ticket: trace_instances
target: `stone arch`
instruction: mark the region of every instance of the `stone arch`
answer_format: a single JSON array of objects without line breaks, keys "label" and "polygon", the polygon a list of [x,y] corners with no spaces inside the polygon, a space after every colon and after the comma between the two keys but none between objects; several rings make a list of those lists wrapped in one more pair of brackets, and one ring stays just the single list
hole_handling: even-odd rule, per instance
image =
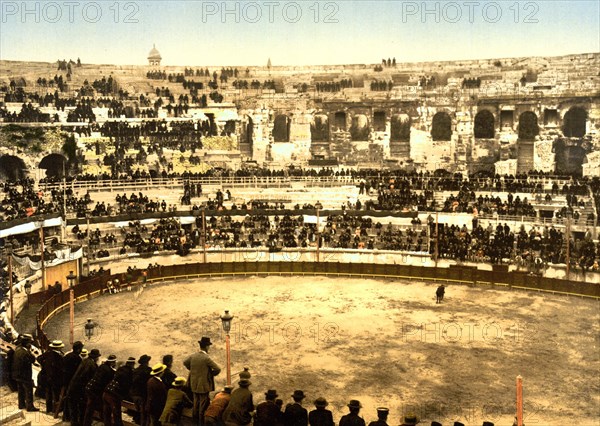
[{"label": "stone arch", "polygon": [[290,118],[286,115],[282,114],[276,116],[274,121],[274,125],[272,133],[275,142],[290,142]]},{"label": "stone arch", "polygon": [[538,117],[534,112],[530,111],[526,111],[521,113],[519,117],[518,132],[518,139],[526,141],[533,141],[539,133]]},{"label": "stone arch", "polygon": [[16,156],[12,155],[4,155],[0,157],[0,177],[9,180],[16,180],[21,179],[27,176],[27,168],[25,162],[20,158]]},{"label": "stone arch", "polygon": [[587,117],[588,115],[586,110],[582,107],[574,106],[569,109],[565,115],[563,121],[563,125],[562,129],[565,137],[573,137],[580,138],[586,135],[586,131]]},{"label": "stone arch", "polygon": [[452,134],[452,120],[450,116],[447,112],[439,112],[434,115],[432,121],[431,134],[433,141],[450,141]]},{"label": "stone arch", "polygon": [[347,130],[347,116],[346,112],[342,111],[339,111],[334,113],[334,130],[338,130],[345,131]]},{"label": "stone arch", "polygon": [[410,116],[406,114],[394,114],[391,118],[390,141],[395,142],[410,142],[411,122]]},{"label": "stone arch", "polygon": [[488,110],[481,110],[476,114],[474,122],[474,137],[477,138],[487,139],[491,139],[495,137],[495,118],[492,112]]},{"label": "stone arch", "polygon": [[310,128],[311,132],[311,141],[316,142],[329,142],[329,117],[325,114],[315,114],[313,117]]},{"label": "stone arch", "polygon": [[65,156],[61,154],[57,153],[53,153],[45,156],[40,162],[38,168],[46,170],[46,177],[51,177],[62,178],[68,169],[67,164],[67,160]]},{"label": "stone arch", "polygon": [[352,122],[350,130],[351,137],[352,141],[364,141],[368,140],[370,131],[368,117],[364,114],[357,114],[352,117]]}]

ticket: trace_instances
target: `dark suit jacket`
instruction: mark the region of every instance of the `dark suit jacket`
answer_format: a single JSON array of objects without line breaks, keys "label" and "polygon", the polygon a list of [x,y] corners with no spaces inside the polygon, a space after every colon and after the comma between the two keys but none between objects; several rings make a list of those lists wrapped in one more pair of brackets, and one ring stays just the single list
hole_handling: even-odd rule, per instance
[{"label": "dark suit jacket", "polygon": [[146,412],[150,415],[158,419],[161,415],[163,411],[166,402],[167,396],[167,391],[165,386],[161,379],[155,377],[151,377],[147,383],[147,396],[145,408]]},{"label": "dark suit jacket", "polygon": [[283,414],[279,406],[273,401],[264,401],[258,405],[256,409],[256,413],[254,421],[254,426],[275,426],[281,422],[281,418]]},{"label": "dark suit jacket", "polygon": [[62,386],[64,377],[64,362],[62,354],[54,350],[50,349],[42,354],[37,359],[45,372],[48,381],[51,386],[57,387]]},{"label": "dark suit jacket", "polygon": [[82,361],[81,355],[73,352],[69,352],[64,356],[63,361],[64,376],[63,381],[63,386],[68,387],[69,384],[74,375]]},{"label": "dark suit jacket", "polygon": [[82,361],[74,375],[71,381],[67,390],[67,395],[70,397],[74,397],[78,399],[83,398],[86,385],[91,380],[95,373],[98,367],[96,363],[93,359],[89,358],[82,359]]},{"label": "dark suit jacket", "polygon": [[333,416],[331,411],[326,409],[315,409],[309,413],[308,419],[310,426],[334,426]]},{"label": "dark suit jacket", "polygon": [[15,351],[13,358],[12,365],[12,378],[17,381],[23,381],[28,382],[32,380],[32,365],[36,359],[34,355],[29,352],[29,350],[22,346],[18,346]]},{"label": "dark suit jacket", "polygon": [[284,414],[284,426],[308,426],[308,414],[307,410],[297,403],[287,404]]},{"label": "dark suit jacket", "polygon": [[340,421],[339,426],[365,426],[365,421],[359,416],[356,414],[350,413],[341,417]]}]

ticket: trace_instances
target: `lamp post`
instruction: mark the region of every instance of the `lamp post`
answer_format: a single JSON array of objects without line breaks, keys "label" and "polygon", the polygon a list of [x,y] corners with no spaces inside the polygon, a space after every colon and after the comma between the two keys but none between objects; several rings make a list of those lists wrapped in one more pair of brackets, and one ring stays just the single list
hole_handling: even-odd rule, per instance
[{"label": "lamp post", "polygon": [[41,267],[42,289],[42,290],[46,290],[46,275],[45,270],[44,253],[45,249],[44,244],[44,230],[43,226],[44,222],[40,220],[39,225],[39,229],[40,247]]},{"label": "lamp post", "polygon": [[227,385],[231,385],[231,374],[230,341],[230,337],[231,323],[234,316],[230,314],[228,310],[225,310],[223,316],[222,314],[220,318],[222,322],[223,329],[226,335],[226,361],[227,381]]},{"label": "lamp post", "polygon": [[74,340],[74,287],[77,276],[71,270],[69,274],[66,278],[69,288],[69,295],[70,317],[70,344],[73,344]]},{"label": "lamp post", "polygon": [[8,258],[8,266],[9,286],[10,318],[11,324],[14,324],[14,312],[13,293],[13,289],[12,266],[12,252],[13,248],[11,243],[6,243],[6,247]]}]

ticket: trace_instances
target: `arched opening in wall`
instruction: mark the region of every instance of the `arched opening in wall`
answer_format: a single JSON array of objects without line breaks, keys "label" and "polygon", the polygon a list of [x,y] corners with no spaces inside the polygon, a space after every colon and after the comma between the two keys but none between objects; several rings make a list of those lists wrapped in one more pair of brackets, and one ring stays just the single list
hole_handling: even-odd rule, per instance
[{"label": "arched opening in wall", "polygon": [[581,141],[574,141],[571,139],[558,138],[554,143],[554,148],[556,164],[556,174],[575,175],[579,176],[582,175],[584,162],[587,153],[581,145]]},{"label": "arched opening in wall", "polygon": [[272,133],[275,142],[289,142],[290,136],[290,120],[288,116],[284,115],[277,115],[274,121],[274,125]]},{"label": "arched opening in wall", "polygon": [[54,153],[46,156],[42,159],[38,167],[46,170],[46,177],[53,178],[60,178],[64,177],[63,170],[65,174],[67,170],[67,159],[63,155]]},{"label": "arched opening in wall", "polygon": [[434,141],[450,141],[452,134],[452,120],[449,114],[445,112],[439,112],[434,115],[432,121],[432,125],[431,136]]},{"label": "arched opening in wall", "polygon": [[324,114],[316,114],[313,118],[311,125],[311,141],[316,142],[329,142],[329,125],[328,116]]},{"label": "arched opening in wall", "polygon": [[587,115],[587,111],[580,107],[573,107],[568,110],[564,117],[563,126],[563,133],[565,137],[575,137],[579,138],[585,136],[586,132]]},{"label": "arched opening in wall", "polygon": [[494,116],[490,111],[486,110],[482,110],[477,113],[475,117],[474,124],[474,137],[477,138],[487,139],[491,139],[495,137],[495,120]]},{"label": "arched opening in wall", "polygon": [[539,133],[538,118],[535,112],[527,111],[522,113],[519,117],[518,134],[518,139],[525,141],[533,141]]},{"label": "arched opening in wall", "polygon": [[411,120],[409,114],[394,114],[391,118],[390,142],[410,142]]},{"label": "arched opening in wall", "polygon": [[16,156],[10,155],[4,155],[0,157],[0,179],[9,180],[18,180],[23,178],[27,176],[27,168],[24,161],[20,158]]},{"label": "arched opening in wall", "polygon": [[350,130],[351,138],[352,141],[367,141],[369,138],[370,129],[369,128],[369,122],[367,116],[363,114],[358,114],[352,117],[352,122]]},{"label": "arched opening in wall", "polygon": [[248,119],[247,123],[245,127],[245,135],[244,139],[245,143],[250,145],[251,147],[253,143],[253,136],[254,126],[253,121],[251,117],[248,117]]},{"label": "arched opening in wall", "polygon": [[346,113],[342,111],[340,111],[335,113],[334,118],[334,130],[339,131],[339,130],[344,131],[346,131],[347,127],[347,121]]},{"label": "arched opening in wall", "polygon": [[226,120],[224,127],[223,132],[225,136],[235,135],[236,131],[236,121],[234,120],[228,120],[227,122]]},{"label": "arched opening in wall", "polygon": [[500,114],[500,127],[502,131],[512,130],[514,125],[514,111],[512,110],[503,110]]},{"label": "arched opening in wall", "polygon": [[374,131],[381,132],[385,131],[386,129],[386,115],[385,111],[375,111],[373,115],[373,125]]},{"label": "arched opening in wall", "polygon": [[558,111],[555,109],[545,109],[544,112],[544,126],[549,127],[553,127],[557,126],[558,122]]}]

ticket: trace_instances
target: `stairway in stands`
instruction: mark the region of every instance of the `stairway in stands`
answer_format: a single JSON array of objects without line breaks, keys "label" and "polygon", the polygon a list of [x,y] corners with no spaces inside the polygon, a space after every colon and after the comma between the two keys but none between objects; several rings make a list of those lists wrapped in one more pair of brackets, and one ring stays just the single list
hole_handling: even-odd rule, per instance
[{"label": "stairway in stands", "polygon": [[523,141],[519,140],[518,143],[517,168],[517,173],[526,173],[534,169],[534,141]]}]

